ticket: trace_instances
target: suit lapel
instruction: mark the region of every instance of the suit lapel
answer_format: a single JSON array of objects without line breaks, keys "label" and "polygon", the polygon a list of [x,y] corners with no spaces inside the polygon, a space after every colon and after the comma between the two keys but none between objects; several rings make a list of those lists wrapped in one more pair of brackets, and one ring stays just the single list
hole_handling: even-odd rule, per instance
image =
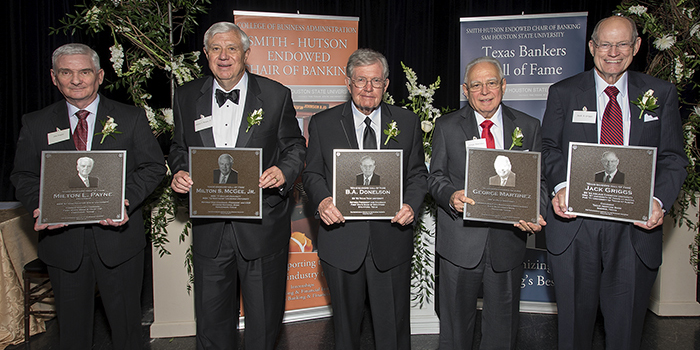
[{"label": "suit lapel", "polygon": [[[64,100],[56,105],[50,118],[53,125],[61,130],[70,129],[70,119],[69,119],[67,106],[65,100]],[[76,150],[73,140],[73,135],[74,134],[70,133],[70,139],[54,144],[56,148],[67,150]],[[57,131],[55,129],[50,131],[51,132]]]},{"label": "suit lapel", "polygon": [[348,101],[343,107],[339,122],[348,143],[350,149],[359,149],[358,141],[356,136],[354,123],[354,119],[352,109],[352,101]]},{"label": "suit lapel", "polygon": [[[392,148],[392,143],[398,142],[394,140],[389,140],[385,146],[384,142],[386,139],[387,135],[384,134],[383,130],[387,124],[391,123],[393,116],[391,112],[387,106],[383,103],[379,106],[381,107],[380,124],[378,127],[377,131],[379,134],[379,149],[387,149]],[[401,132],[401,125],[399,125],[397,120],[397,127]],[[399,136],[395,137],[398,141]],[[410,131],[406,130],[405,133]]]},{"label": "suit lapel", "polygon": [[[192,122],[202,116],[208,117],[212,117],[213,78],[211,76],[204,80],[202,87],[200,90],[201,95],[196,99],[196,114]],[[212,128],[207,128],[197,132],[202,142],[202,145],[206,147],[215,147]]]},{"label": "suit lapel", "polygon": [[[597,98],[595,88],[595,78],[594,80],[595,68],[589,72],[591,73],[584,75],[580,85],[581,92],[576,95],[577,106],[577,110],[581,110],[585,107],[588,111],[597,110]],[[572,123],[575,125],[580,125],[581,131],[584,136],[584,140],[591,143],[598,143],[598,133],[597,122],[595,123]],[[565,115],[564,119],[573,119],[573,115]],[[596,111],[602,115],[602,111]]]},{"label": "suit lapel", "polygon": [[630,113],[630,126],[629,145],[639,145],[644,124],[644,120],[639,118],[641,110],[638,106],[630,102],[637,99],[637,97],[643,95],[646,87],[644,81],[634,72],[628,72],[628,102]]},{"label": "suit lapel", "polygon": [[512,139],[511,135],[512,135],[514,131],[516,126],[514,122],[515,118],[511,111],[505,105],[501,104],[502,111],[503,131],[503,145],[505,150],[510,149],[512,143]]},{"label": "suit lapel", "polygon": [[[110,143],[109,139],[113,137],[114,136],[107,136],[101,144],[101,142],[103,135],[97,133],[102,133],[103,126],[106,122],[109,116],[111,116],[113,108],[112,104],[103,96],[100,96],[100,100],[99,104],[92,137],[91,150],[103,149],[104,142],[105,142]],[[115,124],[119,125],[120,120],[115,120]],[[117,138],[118,134],[112,134]]]},{"label": "suit lapel", "polygon": [[255,76],[252,74],[248,73],[248,79],[247,94],[240,125],[239,126],[238,137],[236,143],[236,147],[245,147],[250,139],[251,134],[255,133],[258,128],[255,126],[251,127],[246,133],[246,129],[248,128],[247,117],[255,110],[262,108],[262,101],[259,97],[261,91]]},{"label": "suit lapel", "polygon": [[478,127],[476,123],[476,118],[474,114],[474,110],[469,105],[469,108],[463,109],[461,113],[462,118],[465,120],[460,124],[464,133],[466,137],[465,140],[469,140],[476,139],[480,138],[480,135]]}]

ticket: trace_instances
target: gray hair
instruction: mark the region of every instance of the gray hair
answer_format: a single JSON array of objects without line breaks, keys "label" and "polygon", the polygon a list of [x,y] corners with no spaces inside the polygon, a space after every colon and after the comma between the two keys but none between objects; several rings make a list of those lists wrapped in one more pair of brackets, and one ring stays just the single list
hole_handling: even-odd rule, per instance
[{"label": "gray hair", "polygon": [[217,34],[231,32],[229,31],[234,31],[238,33],[240,37],[244,52],[248,50],[251,44],[250,40],[248,36],[240,27],[235,24],[231,22],[217,22],[210,26],[210,28],[205,32],[204,39],[204,46],[206,50],[209,50],[209,43],[213,36]]},{"label": "gray hair", "polygon": [[503,80],[504,76],[501,64],[498,60],[492,57],[487,56],[483,56],[475,59],[468,63],[465,68],[464,79],[464,84],[469,84],[468,79],[468,74],[473,67],[478,64],[485,62],[493,64],[497,69],[499,77],[499,80]]},{"label": "gray hair", "polygon": [[359,49],[352,53],[349,57],[346,69],[346,73],[348,77],[352,78],[353,76],[354,70],[356,67],[372,65],[378,62],[383,66],[383,78],[387,79],[389,75],[389,70],[388,63],[384,55],[374,50],[364,48],[366,49]]},{"label": "gray hair", "polygon": [[494,163],[494,168],[496,168],[496,164],[501,163],[503,163],[505,166],[506,164],[508,168],[512,168],[512,166],[510,160],[507,156],[501,155],[499,155],[495,158]]},{"label": "gray hair", "polygon": [[219,156],[218,161],[220,163],[225,160],[228,160],[232,165],[234,161],[234,160],[232,156],[230,154],[224,153]]},{"label": "gray hair", "polygon": [[360,163],[362,163],[366,160],[367,160],[371,161],[373,165],[376,165],[376,160],[374,160],[370,155],[366,155],[361,157]]},{"label": "gray hair", "polygon": [[96,72],[100,70],[100,60],[98,55],[93,49],[86,45],[78,43],[70,43],[61,46],[54,50],[52,57],[52,69],[56,70],[57,68],[56,64],[59,58],[64,56],[73,55],[85,55],[90,56],[93,62],[94,67]]},{"label": "gray hair", "polygon": [[77,165],[78,165],[82,162],[80,161],[88,161],[92,167],[93,164],[94,166],[94,160],[92,158],[88,157],[81,157],[77,159],[76,164]]},{"label": "gray hair", "polygon": [[616,18],[621,18],[627,20],[629,24],[631,29],[632,35],[631,41],[633,42],[637,39],[638,35],[636,24],[630,17],[617,13],[616,15],[610,16],[599,21],[594,28],[591,38],[598,45],[599,33],[599,28],[602,23],[609,19]]}]

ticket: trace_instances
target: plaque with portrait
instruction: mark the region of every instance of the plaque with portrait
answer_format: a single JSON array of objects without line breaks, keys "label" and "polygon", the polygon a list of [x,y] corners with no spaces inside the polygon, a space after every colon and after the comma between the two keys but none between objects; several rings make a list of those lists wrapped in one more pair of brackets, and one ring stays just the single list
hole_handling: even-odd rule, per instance
[{"label": "plaque with portrait", "polygon": [[126,151],[111,151],[42,151],[39,208],[41,212],[38,219],[41,224],[80,224],[97,223],[102,220],[111,219],[116,222],[122,221],[125,214],[124,199],[125,195]]},{"label": "plaque with portrait", "polygon": [[402,207],[403,199],[403,150],[379,150],[335,149],[333,167],[333,203],[347,220],[388,219],[392,219]]},{"label": "plaque with portrait", "polygon": [[566,193],[568,208],[567,214],[629,222],[646,222],[650,216],[653,203],[653,195],[656,161],[656,147],[650,147],[606,145],[571,142],[569,146],[569,155],[567,179],[568,184]]},{"label": "plaque with portrait", "polygon": [[189,191],[189,198],[190,218],[262,219],[262,190],[259,186],[259,178],[262,172],[262,148],[224,148],[202,147],[189,147],[189,156],[190,176],[194,184]]},{"label": "plaque with portrait", "polygon": [[475,201],[474,205],[465,204],[463,215],[464,220],[514,224],[522,220],[534,223],[538,223],[540,204],[540,152],[518,151],[469,147],[465,142],[466,151],[465,182],[465,195]]}]

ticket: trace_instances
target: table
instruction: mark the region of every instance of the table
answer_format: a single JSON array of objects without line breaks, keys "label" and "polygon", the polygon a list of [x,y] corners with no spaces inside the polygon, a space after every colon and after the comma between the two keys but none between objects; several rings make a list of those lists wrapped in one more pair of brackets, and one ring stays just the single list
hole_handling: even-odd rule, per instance
[{"label": "table", "polygon": [[[37,258],[37,249],[38,235],[33,229],[33,219],[24,208],[2,203],[3,208],[11,207],[13,209],[0,209],[0,349],[4,349],[9,345],[18,344],[24,341],[24,326],[23,285],[22,271],[25,264]],[[30,320],[30,331],[32,335],[45,332],[44,319],[32,316]]]}]

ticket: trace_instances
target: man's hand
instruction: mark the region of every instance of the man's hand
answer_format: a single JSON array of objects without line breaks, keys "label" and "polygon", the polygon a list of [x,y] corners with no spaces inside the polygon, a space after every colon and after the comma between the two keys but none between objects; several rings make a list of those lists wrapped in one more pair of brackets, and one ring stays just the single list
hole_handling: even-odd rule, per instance
[{"label": "man's hand", "polygon": [[649,219],[646,223],[635,222],[634,225],[644,229],[650,230],[659,226],[663,224],[663,218],[664,214],[662,208],[657,200],[652,200],[653,202],[652,213]]},{"label": "man's hand", "polygon": [[263,172],[259,179],[259,188],[277,188],[283,186],[285,183],[285,177],[282,171],[276,166],[272,166]]},{"label": "man's hand", "polygon": [[183,194],[188,193],[193,183],[189,175],[189,173],[183,170],[181,170],[174,174],[171,184],[171,187],[175,192]]},{"label": "man's hand", "polygon": [[543,215],[540,215],[537,224],[531,222],[527,222],[523,220],[520,220],[519,223],[513,225],[516,227],[522,230],[523,231],[528,232],[528,234],[533,234],[537,232],[541,231],[542,227],[547,225],[546,224],[546,223],[542,216]]},{"label": "man's hand", "polygon": [[461,190],[454,192],[450,198],[450,203],[454,209],[461,213],[464,211],[464,204],[467,203],[471,205],[472,205],[476,204],[474,200],[465,196],[464,190]]},{"label": "man's hand", "polygon": [[118,222],[113,221],[111,218],[104,220],[99,221],[99,225],[100,224],[104,226],[110,226],[117,227],[121,226],[125,224],[129,221],[129,219],[126,208],[128,208],[129,204],[129,200],[125,198],[124,203],[125,207],[123,211],[123,220]]},{"label": "man's hand", "polygon": [[555,214],[559,216],[567,219],[571,219],[576,218],[576,215],[568,214],[564,213],[568,210],[566,200],[566,186],[558,191],[552,200],[552,204]]},{"label": "man's hand", "polygon": [[342,223],[346,221],[343,216],[337,208],[333,203],[333,199],[329,196],[321,201],[318,207],[318,211],[320,216],[322,220],[326,225],[330,225],[338,223]]},{"label": "man's hand", "polygon": [[391,223],[397,223],[404,226],[413,222],[414,218],[414,212],[412,208],[408,204],[404,203],[402,207],[395,217],[391,218]]},{"label": "man's hand", "polygon": [[47,229],[51,230],[68,226],[69,225],[63,224],[58,224],[54,225],[42,224],[39,223],[38,218],[40,214],[40,210],[38,208],[33,211],[33,218],[37,219],[35,222],[34,226],[34,230],[36,231],[40,231],[46,229]]}]

